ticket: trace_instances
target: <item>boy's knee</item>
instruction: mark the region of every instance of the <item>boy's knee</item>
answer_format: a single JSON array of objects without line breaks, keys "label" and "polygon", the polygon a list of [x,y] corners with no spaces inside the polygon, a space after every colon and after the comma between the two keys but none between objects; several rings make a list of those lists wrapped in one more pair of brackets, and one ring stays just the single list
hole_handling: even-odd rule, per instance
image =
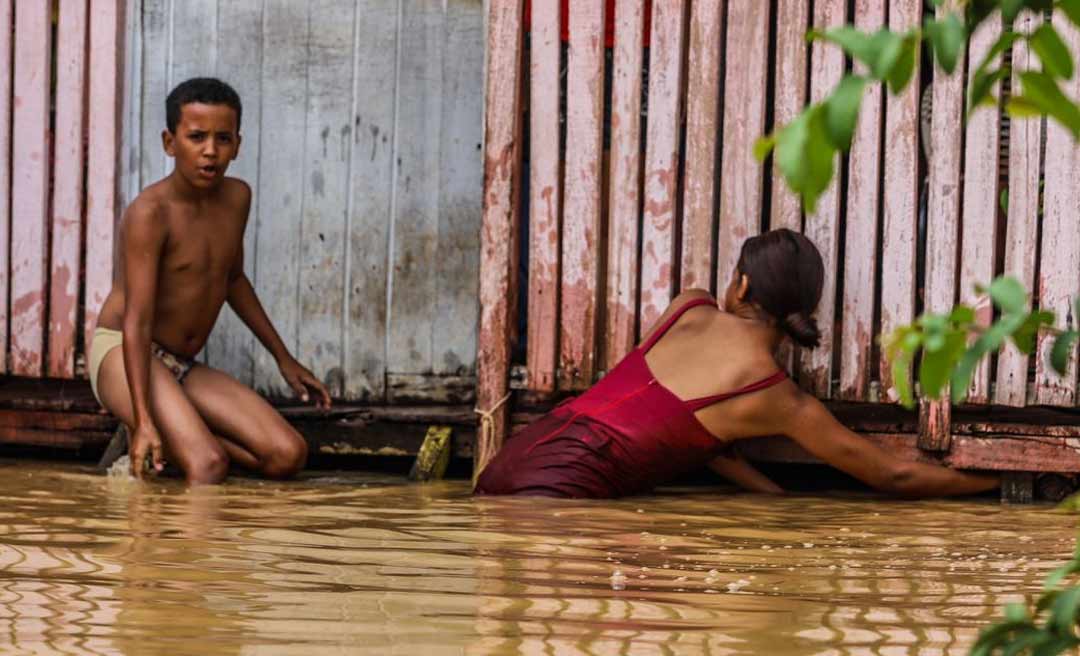
[{"label": "boy's knee", "polygon": [[263,475],[272,478],[289,478],[298,473],[305,465],[308,453],[307,445],[303,438],[291,427],[276,439],[265,460],[262,470]]},{"label": "boy's knee", "polygon": [[191,461],[185,472],[187,480],[190,484],[214,484],[222,482],[227,476],[230,461],[224,451],[215,449],[202,453]]}]

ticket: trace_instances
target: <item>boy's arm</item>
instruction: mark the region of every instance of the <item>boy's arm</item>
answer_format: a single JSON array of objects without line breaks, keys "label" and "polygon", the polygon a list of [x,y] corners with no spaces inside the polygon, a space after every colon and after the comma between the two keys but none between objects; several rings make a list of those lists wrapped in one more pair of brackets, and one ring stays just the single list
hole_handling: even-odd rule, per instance
[{"label": "boy's arm", "polygon": [[771,494],[783,494],[783,490],[754,467],[739,454],[733,445],[723,451],[709,463],[709,468],[713,471],[746,490]]},{"label": "boy's arm", "polygon": [[166,228],[145,204],[134,204],[129,208],[124,224],[122,247],[125,285],[125,306],[122,329],[123,333],[122,353],[132,404],[135,424],[131,442],[131,463],[133,475],[141,479],[146,453],[151,455],[154,469],[159,471],[163,468],[161,440],[149,409],[149,392],[150,356],[158,269],[167,234]]}]

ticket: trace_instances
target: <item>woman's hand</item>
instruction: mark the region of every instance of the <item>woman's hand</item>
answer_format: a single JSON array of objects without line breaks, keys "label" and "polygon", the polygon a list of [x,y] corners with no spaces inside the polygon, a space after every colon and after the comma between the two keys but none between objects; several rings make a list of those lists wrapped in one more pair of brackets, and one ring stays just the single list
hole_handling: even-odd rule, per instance
[{"label": "woman's hand", "polygon": [[319,409],[328,410],[331,406],[331,399],[327,389],[311,372],[289,355],[279,363],[279,369],[284,379],[302,401],[309,402],[309,389],[317,393],[315,404]]},{"label": "woman's hand", "polygon": [[152,468],[155,473],[161,472],[164,466],[162,455],[162,442],[156,427],[151,423],[143,423],[136,428],[131,435],[130,456],[132,475],[138,479],[142,479],[144,475],[146,456],[150,454]]}]

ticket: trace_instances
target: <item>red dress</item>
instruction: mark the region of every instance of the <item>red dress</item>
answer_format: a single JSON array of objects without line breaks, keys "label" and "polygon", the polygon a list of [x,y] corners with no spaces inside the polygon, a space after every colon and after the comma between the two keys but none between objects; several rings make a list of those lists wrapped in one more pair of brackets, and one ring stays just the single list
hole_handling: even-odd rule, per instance
[{"label": "red dress", "polygon": [[567,400],[510,439],[479,476],[474,493],[492,495],[528,495],[566,497],[607,498],[645,493],[657,485],[706,465],[724,444],[706,430],[694,414],[700,408],[771,386],[787,378],[783,370],[733,392],[683,401],[656,380],[645,361],[645,354],[689,308],[715,304],[710,299],[697,299],[682,306],[648,340],[625,357],[614,369],[581,396]]}]

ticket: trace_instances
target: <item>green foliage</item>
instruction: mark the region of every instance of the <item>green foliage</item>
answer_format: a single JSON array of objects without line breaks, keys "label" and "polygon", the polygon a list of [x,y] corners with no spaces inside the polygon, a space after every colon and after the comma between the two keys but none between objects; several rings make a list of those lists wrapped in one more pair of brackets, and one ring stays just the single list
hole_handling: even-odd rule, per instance
[{"label": "green foliage", "polygon": [[[901,33],[886,29],[866,33],[851,26],[809,31],[807,39],[834,45],[865,68],[861,74],[846,74],[829,97],[806,108],[798,117],[755,143],[754,154],[762,162],[775,150],[775,163],[790,189],[801,197],[806,213],[814,213],[816,203],[833,179],[835,155],[849,149],[865,87],[874,83],[884,83],[894,96],[904,90],[913,78],[921,45],[926,43],[938,66],[948,75],[959,69],[969,36],[979,24],[998,15],[1009,25],[1024,9],[1037,12],[1056,10],[1080,27],[1080,0],[960,0],[950,3],[931,1],[932,7],[960,7],[926,20],[921,28]],[[1013,117],[1048,116],[1069,130],[1080,142],[1080,106],[1062,92],[1059,82],[1075,75],[1074,57],[1051,22],[1044,22],[1028,34],[1005,29],[971,73],[967,104],[969,113],[983,106],[997,106],[993,88],[1009,74],[1009,68],[998,63],[1002,55],[1019,40],[1024,40],[1039,59],[1042,70],[1017,71],[1020,92],[1010,99],[1006,109]]]}]

